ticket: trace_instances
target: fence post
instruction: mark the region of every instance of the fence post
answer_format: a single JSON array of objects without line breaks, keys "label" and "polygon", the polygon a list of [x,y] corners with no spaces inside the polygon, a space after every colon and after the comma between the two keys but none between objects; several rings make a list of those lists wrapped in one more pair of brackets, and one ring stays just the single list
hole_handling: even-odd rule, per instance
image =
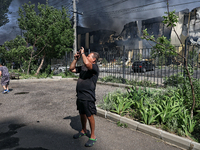
[{"label": "fence post", "polygon": [[123,44],[123,83],[125,83],[125,46]]},{"label": "fence post", "polygon": [[185,78],[185,73],[186,61],[185,61],[187,58],[186,54],[187,56],[187,45],[189,38],[188,36],[185,41],[185,47],[184,58],[185,56],[184,63],[184,67],[183,74]]},{"label": "fence post", "polygon": [[67,53],[68,54],[67,50],[65,53],[65,65],[67,70],[68,61],[67,63],[68,59],[67,57],[68,57]]}]

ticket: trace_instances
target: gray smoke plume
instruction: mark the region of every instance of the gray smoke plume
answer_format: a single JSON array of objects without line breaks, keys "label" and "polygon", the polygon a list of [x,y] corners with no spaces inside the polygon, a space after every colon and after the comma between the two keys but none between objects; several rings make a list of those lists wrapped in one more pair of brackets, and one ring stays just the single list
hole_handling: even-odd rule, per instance
[{"label": "gray smoke plume", "polygon": [[29,3],[27,2],[31,1],[32,4],[36,4],[37,6],[38,2],[42,4],[45,4],[46,2],[46,0],[29,0],[30,1],[25,0],[12,0],[12,1],[9,7],[9,11],[8,15],[9,23],[5,24],[5,25],[0,27],[0,45],[1,45],[6,41],[8,41],[13,39],[17,36],[15,35],[20,35],[22,34],[20,28],[18,26],[17,19],[19,18],[18,11],[19,7],[23,7],[21,6],[25,3]]},{"label": "gray smoke plume", "polygon": [[[115,31],[120,34],[125,24],[135,21],[143,20],[164,15],[167,10],[166,6],[166,0],[80,0],[77,3],[77,9],[79,12],[83,12],[83,15],[78,15],[78,24],[81,26],[90,28],[94,30],[102,29],[106,29]],[[0,28],[0,45],[4,43],[5,41],[14,39],[17,35],[21,35],[21,31],[18,26],[17,22],[17,18],[19,17],[17,12],[19,7],[20,7],[25,3],[31,2],[32,3],[39,4],[37,3],[45,4],[47,0],[13,0],[10,5],[9,10],[10,14],[8,14],[9,19],[9,23],[1,27]],[[190,9],[190,11],[196,7],[200,7],[200,0],[169,0],[170,7],[170,11],[176,9],[177,12],[186,9]],[[72,0],[48,0],[49,5],[53,6],[58,9],[62,6],[68,7],[72,16]]]},{"label": "gray smoke plume", "polygon": [[[130,22],[152,18],[160,16],[162,16],[165,14],[163,13],[167,11],[167,0],[139,0],[135,1],[127,0],[109,0],[111,1],[103,0],[92,0],[88,1],[81,1],[77,4],[78,8],[79,11],[84,13],[83,16],[78,16],[80,17],[79,24],[86,27],[91,28],[95,30],[100,29],[106,29],[113,30],[117,32],[121,32],[124,25]],[[176,12],[186,9],[190,9],[190,10],[198,6],[200,6],[200,1],[190,0],[169,0],[170,10],[171,11],[175,9],[176,9]]]}]

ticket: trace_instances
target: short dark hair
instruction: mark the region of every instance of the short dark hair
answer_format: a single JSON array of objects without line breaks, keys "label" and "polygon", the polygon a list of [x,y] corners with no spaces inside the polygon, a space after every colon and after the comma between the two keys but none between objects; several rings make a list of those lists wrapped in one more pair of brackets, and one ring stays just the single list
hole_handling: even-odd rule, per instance
[{"label": "short dark hair", "polygon": [[93,53],[93,58],[96,58],[95,62],[96,64],[99,58],[99,53],[95,52],[90,52]]}]

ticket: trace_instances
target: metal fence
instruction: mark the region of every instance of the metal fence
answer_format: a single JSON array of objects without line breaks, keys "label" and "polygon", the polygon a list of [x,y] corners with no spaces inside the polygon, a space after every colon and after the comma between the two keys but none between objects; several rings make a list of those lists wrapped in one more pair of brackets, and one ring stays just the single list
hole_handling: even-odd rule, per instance
[{"label": "metal fence", "polygon": [[[188,45],[186,48],[182,49],[182,47],[176,47],[176,51],[180,54],[177,56],[169,56],[166,54],[160,54],[159,56],[153,57],[152,58],[151,52],[152,54],[152,49],[126,49],[125,45],[121,50],[110,50],[97,52],[100,54],[100,58],[98,63],[100,71],[100,76],[98,77],[102,78],[108,76],[120,77],[124,79],[130,80],[141,81],[146,81],[157,84],[158,85],[162,85],[164,81],[164,78],[181,73],[179,74],[184,74],[184,59],[180,56],[185,56],[187,53],[188,59],[188,64],[190,64],[193,70],[193,77],[196,78],[200,78],[200,66],[199,62],[200,58],[199,57],[200,47]],[[146,69],[143,73],[143,70],[133,70],[132,66],[135,61],[144,61],[151,62],[154,66],[155,64],[155,68],[148,70]],[[71,52],[66,54],[65,60],[65,64],[62,64],[69,67],[70,64],[73,60],[73,53]],[[82,65],[82,60],[78,61],[78,65]]]},{"label": "metal fence", "polygon": [[[60,73],[60,72],[65,70],[68,69],[69,69],[69,67],[74,58],[73,52],[72,51],[67,53],[66,52],[65,56],[62,57],[64,58],[59,59],[53,58],[55,59],[51,59],[51,70],[52,70],[56,69],[56,73]],[[77,61],[77,65],[82,65],[83,63],[82,59],[79,59],[78,63]],[[88,52],[85,52],[86,55],[88,55]]]}]

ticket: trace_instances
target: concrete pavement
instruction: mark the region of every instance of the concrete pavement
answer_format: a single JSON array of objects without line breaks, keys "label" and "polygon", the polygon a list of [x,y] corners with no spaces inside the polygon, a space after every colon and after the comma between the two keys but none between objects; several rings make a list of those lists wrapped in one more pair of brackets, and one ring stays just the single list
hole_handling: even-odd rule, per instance
[{"label": "concrete pavement", "polygon": [[[76,140],[71,137],[81,129],[79,118],[79,115],[76,109],[76,92],[75,94],[76,81],[68,79],[47,79],[41,80],[37,79],[35,80],[12,80],[10,84],[11,92],[7,94],[0,94],[0,106],[1,110],[0,121],[0,149],[23,150],[83,150],[88,148],[84,147],[85,141],[86,143],[89,137],[86,136]],[[101,115],[95,117],[96,123],[96,135],[98,140],[93,147],[88,149],[101,150],[174,150],[181,149],[162,140],[146,134],[139,130],[134,130],[130,128],[126,128],[118,127],[114,121],[110,118],[106,119],[101,117]],[[97,99],[97,103],[109,92],[119,89],[119,87],[97,84],[96,95]]]}]

